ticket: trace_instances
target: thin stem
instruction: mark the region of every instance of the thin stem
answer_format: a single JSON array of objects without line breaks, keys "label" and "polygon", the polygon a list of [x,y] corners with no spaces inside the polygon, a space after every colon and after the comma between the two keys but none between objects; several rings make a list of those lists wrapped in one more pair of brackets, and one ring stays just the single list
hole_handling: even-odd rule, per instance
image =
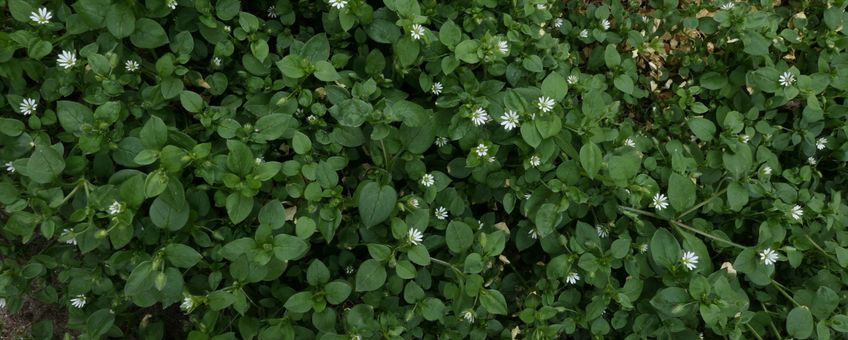
[{"label": "thin stem", "polygon": [[695,211],[711,201],[719,196],[723,195],[727,190],[727,188],[724,188],[707,199],[689,209],[685,211],[676,218],[681,219],[685,216]]},{"label": "thin stem", "polygon": [[756,331],[750,324],[746,323],[747,328],[754,334],[757,339],[762,340],[764,339],[756,332]]},{"label": "thin stem", "polygon": [[772,280],[771,282],[774,287],[783,295],[797,306],[801,306],[796,300],[789,295],[781,284],[776,281]]},{"label": "thin stem", "polygon": [[78,183],[68,195],[66,195],[64,199],[57,205],[54,207],[59,207],[65,204],[71,198],[72,198],[79,189],[83,184],[84,183]]},{"label": "thin stem", "polygon": [[384,158],[384,165],[387,171],[390,171],[389,162],[389,158],[388,160],[386,149],[384,143],[384,142],[381,138],[380,142],[382,151]]},{"label": "thin stem", "polygon": [[[780,335],[780,333],[777,328],[774,324],[771,318],[769,318],[769,321],[771,328],[775,335],[777,339],[782,340],[782,338]],[[766,307],[764,303],[760,302],[761,306],[766,313],[770,313]]]},{"label": "thin stem", "polygon": [[827,253],[823,248],[821,248],[819,244],[812,239],[809,235],[810,234],[805,234],[806,239],[811,242],[812,245],[823,254],[832,260],[838,263],[837,259],[833,258],[831,254]]},{"label": "thin stem", "polygon": [[742,249],[747,249],[747,247],[743,245],[718,237],[708,233],[704,232],[680,222],[663,217],[650,212],[638,209],[623,206],[619,206],[619,208],[625,211],[639,214],[659,219],[664,220],[668,222],[674,226],[682,228],[694,233],[698,234],[711,239],[717,241]]},{"label": "thin stem", "polygon": [[452,264],[442,260],[434,258],[431,257],[431,261],[434,263],[442,265],[450,268],[454,270],[458,275],[464,279],[464,273]]}]

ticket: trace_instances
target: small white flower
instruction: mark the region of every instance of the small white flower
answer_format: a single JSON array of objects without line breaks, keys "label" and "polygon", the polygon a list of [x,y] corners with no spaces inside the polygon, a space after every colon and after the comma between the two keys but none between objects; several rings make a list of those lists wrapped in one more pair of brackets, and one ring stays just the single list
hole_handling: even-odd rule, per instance
[{"label": "small white flower", "polygon": [[555,28],[559,28],[563,25],[564,21],[562,18],[556,18],[554,22],[554,26]]},{"label": "small white flower", "polygon": [[638,249],[640,253],[644,253],[647,252],[648,248],[649,247],[647,243],[643,243],[638,246]]},{"label": "small white flower", "polygon": [[502,120],[501,123],[505,130],[509,131],[519,126],[519,118],[518,114],[514,111],[511,110],[504,113],[500,118]]},{"label": "small white flower", "polygon": [[603,226],[596,226],[596,230],[597,234],[600,238],[606,238],[608,235],[608,230]]},{"label": "small white flower", "polygon": [[351,336],[351,340],[361,340],[361,336],[356,334]]},{"label": "small white flower", "polygon": [[262,157],[256,157],[254,161],[254,162],[256,165],[260,165],[264,162],[264,158]]},{"label": "small white flower", "polygon": [[667,198],[664,194],[658,193],[652,198],[652,204],[656,209],[656,210],[660,211],[667,208],[668,206],[668,202]]},{"label": "small white flower", "polygon": [[424,174],[421,179],[420,182],[423,186],[427,187],[431,187],[435,182],[434,176],[431,174]]},{"label": "small white flower", "polygon": [[[67,244],[74,245],[78,244],[75,238],[76,237],[69,239],[66,241],[64,242]],[[72,232],[71,230],[66,228],[67,229],[63,229],[63,231],[61,237],[64,237]]]},{"label": "small white flower", "polygon": [[764,166],[762,170],[765,175],[771,175],[773,170],[770,166],[766,165],[767,166]]},{"label": "small white flower", "polygon": [[567,78],[567,82],[569,85],[573,85],[577,83],[579,79],[578,78],[576,75],[569,75]]},{"label": "small white flower", "polygon": [[791,217],[799,222],[802,218],[803,214],[803,208],[799,205],[794,205],[791,210],[790,213]]},{"label": "small white flower", "polygon": [[351,265],[349,265],[345,267],[345,273],[349,275],[354,273],[355,272],[355,268]]},{"label": "small white flower", "polygon": [[307,121],[311,123],[313,123],[317,122],[318,118],[314,115],[311,115],[307,116]]},{"label": "small white flower", "polygon": [[411,207],[415,208],[419,208],[419,202],[417,198],[413,198],[409,199],[408,203]]},{"label": "small white flower", "polygon": [[565,279],[567,283],[573,285],[577,283],[581,278],[579,274],[575,272],[570,272]]},{"label": "small white flower", "polygon": [[641,18],[643,22],[648,23],[650,18],[647,16],[642,16]]},{"label": "small white flower", "polygon": [[602,26],[604,30],[609,30],[609,29],[611,26],[610,21],[607,19],[605,19],[601,21],[601,26]]},{"label": "small white flower", "polygon": [[423,240],[423,233],[419,230],[415,228],[411,228],[413,229],[409,229],[408,234],[407,240],[413,245],[419,245]]},{"label": "small white flower", "polygon": [[539,238],[538,233],[536,229],[534,228],[533,228],[528,231],[528,233],[529,237],[535,240]]},{"label": "small white flower", "polygon": [[445,137],[437,137],[435,141],[435,145],[438,147],[442,147],[448,144],[449,140]]},{"label": "small white flower", "polygon": [[23,115],[29,115],[35,112],[37,108],[38,105],[35,99],[31,98],[26,98],[24,99],[23,99],[19,106],[19,109]]},{"label": "small white flower", "polygon": [[486,110],[482,108],[479,108],[473,112],[471,116],[471,119],[474,124],[478,126],[481,125],[485,124],[488,122],[490,118]]},{"label": "small white flower", "polygon": [[423,35],[425,34],[423,25],[418,24],[413,24],[411,30],[410,34],[413,40],[420,40]]},{"label": "small white flower", "polygon": [[525,200],[529,200],[532,196],[532,194],[530,193],[525,193],[523,196]]},{"label": "small white flower", "polygon": [[133,72],[137,71],[140,67],[139,63],[134,60],[127,60],[125,63],[125,70],[128,72]]},{"label": "small white flower", "polygon": [[547,4],[543,3],[539,3],[535,5],[538,10],[543,10],[547,9]]},{"label": "small white flower", "polygon": [[175,0],[168,0],[166,4],[168,8],[169,7],[172,10],[176,9],[177,5],[177,1]]},{"label": "small white flower", "polygon": [[480,220],[478,220],[478,230],[482,229],[484,225],[484,223]]},{"label": "small white flower", "polygon": [[81,294],[76,296],[70,300],[71,305],[75,307],[76,308],[83,308],[86,304],[86,296]]},{"label": "small white flower", "polygon": [[487,162],[491,163],[495,162],[495,158],[492,156],[490,156],[487,158]]},{"label": "small white flower", "polygon": [[529,160],[530,165],[534,167],[539,167],[537,166],[541,165],[541,160],[539,156],[537,155],[532,155]]},{"label": "small white flower", "polygon": [[750,140],[750,136],[746,134],[739,136],[740,141],[747,144]]},{"label": "small white flower", "polygon": [[46,7],[41,7],[36,11],[32,12],[29,18],[37,24],[42,25],[48,24],[52,18],[52,14]]},{"label": "small white flower", "polygon": [[223,29],[226,33],[230,33],[231,31],[231,26],[227,25],[226,24],[223,28]]},{"label": "small white flower", "polygon": [[448,211],[443,207],[441,206],[437,208],[434,214],[435,217],[440,220],[445,220],[448,216]]},{"label": "small white flower", "polygon": [[624,142],[623,144],[626,146],[631,147],[636,147],[636,145],[633,139],[631,138],[627,138]]},{"label": "small white flower", "polygon": [[786,87],[790,86],[794,83],[795,79],[794,75],[791,73],[787,71],[782,74],[779,78],[779,84],[782,86]]},{"label": "small white flower", "polygon": [[466,322],[470,323],[474,323],[475,317],[474,312],[471,310],[469,309],[462,312],[462,317]]},{"label": "small white flower", "polygon": [[191,311],[194,308],[195,304],[193,297],[186,295],[180,305],[180,309],[184,312],[187,313]]},{"label": "small white flower", "polygon": [[542,111],[546,113],[552,110],[555,104],[555,101],[551,98],[544,96],[542,96],[538,98],[537,103],[537,107]]},{"label": "small white flower", "polygon": [[723,10],[730,10],[734,8],[736,3],[728,1],[730,2],[723,3],[720,7]]},{"label": "small white flower", "polygon": [[0,298],[0,309],[5,309],[6,305],[6,301],[5,298]]},{"label": "small white flower", "polygon": [[342,9],[346,7],[348,2],[347,0],[330,0],[329,2],[331,6],[337,9]]},{"label": "small white flower", "polygon": [[501,54],[507,55],[509,52],[509,47],[508,42],[503,40],[499,40],[497,46],[498,44],[498,49]]},{"label": "small white flower", "polygon": [[108,213],[113,216],[119,214],[122,210],[122,206],[119,202],[115,201],[108,207]]},{"label": "small white flower", "polygon": [[213,57],[212,62],[214,66],[219,67],[222,65],[222,60],[218,57]]},{"label": "small white flower", "polygon": [[75,66],[77,62],[76,55],[76,51],[71,51],[65,50],[57,57],[57,65],[66,69],[69,69]]},{"label": "small white flower", "polygon": [[807,160],[809,164],[813,166],[817,165],[817,160],[813,157],[807,157],[809,158]]},{"label": "small white flower", "polygon": [[267,10],[267,16],[270,18],[277,18],[278,16],[278,15],[276,11],[276,7],[272,5]]},{"label": "small white flower", "polygon": [[823,137],[821,138],[819,138],[816,143],[816,147],[818,150],[822,150],[826,148],[826,145],[828,142],[827,138]]},{"label": "small white flower", "polygon": [[699,335],[699,339],[701,340],[705,339],[704,338],[703,332],[700,332]]},{"label": "small white flower", "polygon": [[766,265],[772,265],[778,261],[778,256],[777,252],[776,252],[770,248],[765,249],[759,253],[760,257],[760,258],[764,263]]},{"label": "small white flower", "polygon": [[685,251],[682,257],[681,258],[681,262],[688,270],[692,270],[696,268],[699,260],[699,258],[694,252],[690,251]]},{"label": "small white flower", "polygon": [[436,82],[432,85],[431,90],[431,92],[435,95],[440,95],[443,89],[443,87],[442,83],[438,82]]},{"label": "small white flower", "polygon": [[587,29],[583,29],[579,34],[579,37],[582,38],[588,38],[588,35],[589,33]]},{"label": "small white flower", "polygon": [[485,144],[481,143],[477,147],[473,148],[475,149],[475,153],[480,157],[484,157],[488,155],[488,148]]},{"label": "small white flower", "polygon": [[4,164],[8,173],[15,173],[16,169],[11,161],[9,161]]}]

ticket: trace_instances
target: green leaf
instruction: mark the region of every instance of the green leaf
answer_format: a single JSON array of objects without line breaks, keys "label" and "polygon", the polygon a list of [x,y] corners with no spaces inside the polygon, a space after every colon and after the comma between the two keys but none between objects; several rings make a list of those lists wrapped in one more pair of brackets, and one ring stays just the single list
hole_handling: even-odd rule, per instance
[{"label": "green leaf", "polygon": [[564,77],[560,73],[556,72],[552,72],[546,77],[542,83],[541,89],[542,91],[542,95],[549,97],[553,99],[557,102],[561,102],[565,97],[568,91],[567,83]]},{"label": "green leaf", "polygon": [[237,140],[227,140],[227,146],[229,153],[227,156],[227,168],[232,172],[242,177],[246,176],[252,172],[255,165],[255,160],[252,152],[248,146],[242,142]]},{"label": "green leaf", "polygon": [[408,36],[402,38],[395,43],[394,49],[395,55],[396,55],[401,66],[408,66],[413,65],[418,58],[420,47],[419,43],[413,40]]},{"label": "green leaf", "polygon": [[724,166],[734,178],[740,179],[744,177],[751,168],[753,162],[751,149],[746,145],[741,145],[741,147],[737,148],[737,153],[727,152],[724,153],[722,158]]},{"label": "green leaf", "polygon": [[455,49],[455,54],[456,58],[470,64],[473,64],[479,62],[479,57],[477,53],[480,46],[479,42],[475,40],[465,40],[458,44]]},{"label": "green leaf", "polygon": [[53,47],[52,43],[48,41],[42,40],[37,40],[29,46],[27,52],[29,57],[36,60],[40,59],[47,55],[52,51]]},{"label": "green leaf", "polygon": [[304,59],[302,57],[295,55],[287,55],[282,59],[276,62],[276,65],[285,76],[291,78],[298,79],[306,76],[306,73],[302,66],[301,66]]},{"label": "green leaf", "polygon": [[728,77],[717,72],[707,72],[701,76],[700,81],[700,86],[709,90],[719,90],[727,86],[728,82]]},{"label": "green leaf", "polygon": [[136,22],[134,13],[129,6],[122,3],[113,3],[110,7],[105,18],[107,30],[117,39],[122,39],[130,36],[135,30]]},{"label": "green leaf", "polygon": [[748,189],[743,185],[737,182],[732,182],[728,185],[727,196],[727,201],[728,205],[731,209],[735,211],[739,211],[748,203],[749,197]]},{"label": "green leaf", "polygon": [[317,286],[322,285],[328,281],[329,281],[330,275],[329,269],[320,260],[316,259],[311,263],[307,269],[307,282],[312,286]]},{"label": "green leaf", "polygon": [[387,274],[383,264],[376,260],[370,259],[363,262],[360,266],[356,274],[356,292],[364,292],[373,291],[383,286],[387,276]]},{"label": "green leaf", "polygon": [[194,266],[202,259],[202,255],[192,248],[182,244],[171,244],[166,246],[164,250],[166,257],[171,264],[177,267],[184,268],[189,268]]},{"label": "green leaf", "polygon": [[422,307],[421,308],[421,313],[424,319],[430,321],[435,321],[441,319],[444,315],[444,311],[446,307],[442,301],[436,298],[428,297],[421,301],[418,306]]},{"label": "green leaf", "polygon": [[82,126],[93,122],[93,113],[91,109],[83,105],[76,102],[66,101],[59,101],[57,104],[57,115],[62,128],[66,131],[78,136],[80,135]]},{"label": "green leaf", "polygon": [[26,176],[30,178],[37,183],[51,183],[65,168],[65,161],[62,155],[56,149],[47,146],[37,145],[34,150],[27,163],[27,167]]},{"label": "green leaf", "polygon": [[308,136],[299,131],[295,131],[293,137],[292,146],[294,150],[297,154],[305,154],[311,151],[312,147],[312,143]]},{"label": "green leaf", "polygon": [[442,43],[450,49],[453,49],[461,40],[461,35],[462,35],[460,27],[455,24],[452,20],[448,19],[447,21],[442,24],[439,33],[439,38]]},{"label": "green leaf", "polygon": [[239,193],[232,193],[226,197],[226,209],[230,220],[233,224],[237,224],[241,222],[249,216],[253,208],[254,200],[252,197],[247,197]]},{"label": "green leaf", "polygon": [[655,262],[667,268],[670,268],[680,261],[682,254],[679,244],[672,234],[666,228],[660,228],[655,231],[650,243],[650,253]]},{"label": "green leaf", "polygon": [[108,308],[104,308],[90,314],[86,320],[86,330],[88,335],[94,338],[98,338],[108,332],[114,324],[115,318],[115,313]]},{"label": "green leaf", "polygon": [[151,116],[139,132],[139,137],[143,146],[148,149],[160,149],[166,144],[168,135],[167,126],[158,116]]},{"label": "green leaf", "polygon": [[340,125],[348,127],[358,127],[364,123],[366,116],[370,114],[372,110],[372,106],[366,102],[358,99],[348,99],[332,107],[329,110],[332,116],[338,121]]},{"label": "green leaf", "polygon": [[167,182],[166,188],[153,202],[150,207],[149,212],[151,220],[157,227],[173,231],[181,229],[187,222],[189,217],[190,209],[186,200],[183,188],[179,181],[172,180]]},{"label": "green leaf", "polygon": [[593,178],[599,171],[602,165],[602,152],[600,148],[593,143],[589,142],[589,143],[583,145],[579,152],[580,163],[586,172],[588,177]]},{"label": "green leaf", "polygon": [[793,337],[799,339],[805,339],[810,337],[813,332],[814,323],[812,315],[809,309],[805,306],[797,306],[788,313],[786,320],[786,329],[788,334]]},{"label": "green leaf", "polygon": [[330,44],[325,33],[320,33],[313,36],[305,43],[301,52],[302,56],[311,62],[315,63],[321,61],[326,61],[330,55]]},{"label": "green leaf", "polygon": [[139,18],[135,23],[135,31],[130,36],[130,41],[137,47],[145,49],[152,49],[166,44],[169,42],[167,34],[160,24],[153,20],[148,18]]},{"label": "green leaf", "polygon": [[448,226],[446,231],[445,240],[447,243],[449,249],[453,252],[458,254],[463,252],[472,245],[474,237],[474,233],[468,225],[462,222],[456,221],[451,221]]},{"label": "green leaf", "polygon": [[377,182],[362,182],[358,202],[358,207],[360,216],[365,227],[370,227],[378,224],[389,218],[394,208],[397,198],[397,194],[394,188],[386,185],[379,185]]},{"label": "green leaf", "polygon": [[347,282],[339,281],[335,281],[327,284],[324,289],[326,295],[326,299],[328,303],[336,305],[342,303],[347,299],[350,294],[352,290],[350,286]]},{"label": "green leaf", "polygon": [[341,79],[341,76],[337,72],[333,65],[326,61],[319,61],[314,64],[316,69],[314,73],[315,77],[322,81],[327,82],[332,82]]},{"label": "green leaf", "polygon": [[614,78],[614,86],[618,89],[624,93],[632,95],[634,90],[634,84],[633,79],[629,76],[625,74],[620,74]]},{"label": "green leaf", "polygon": [[309,248],[309,244],[305,241],[297,237],[286,234],[279,234],[274,239],[274,256],[281,261],[288,261],[297,259],[305,255]]},{"label": "green leaf", "polygon": [[615,68],[621,64],[621,57],[614,44],[610,44],[606,46],[604,53],[604,60],[607,67],[611,69]]},{"label": "green leaf", "polygon": [[482,289],[479,296],[481,304],[489,313],[499,315],[507,315],[508,311],[506,301],[504,297],[498,290],[490,289]]},{"label": "green leaf", "polygon": [[682,211],[694,205],[696,200],[695,188],[695,184],[686,176],[673,172],[669,177],[668,197],[672,207],[678,211]]},{"label": "green leaf", "polygon": [[194,92],[190,91],[182,91],[180,94],[180,101],[183,107],[189,112],[196,113],[200,113],[203,108],[203,101],[200,95]]},{"label": "green leaf", "polygon": [[716,132],[716,128],[715,124],[711,121],[707,119],[701,118],[692,118],[687,121],[687,123],[692,132],[700,139],[704,141],[711,141]]},{"label": "green leaf", "polygon": [[293,295],[285,302],[284,307],[288,310],[295,313],[305,313],[312,309],[313,303],[313,296],[312,292],[299,292]]},{"label": "green leaf", "polygon": [[556,205],[549,203],[543,203],[535,213],[535,217],[536,229],[539,237],[543,238],[552,233],[561,215],[557,211]]}]

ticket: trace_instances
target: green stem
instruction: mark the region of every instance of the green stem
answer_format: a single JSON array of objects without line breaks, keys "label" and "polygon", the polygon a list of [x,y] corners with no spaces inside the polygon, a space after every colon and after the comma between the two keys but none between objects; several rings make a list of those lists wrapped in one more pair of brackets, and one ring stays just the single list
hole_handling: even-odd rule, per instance
[{"label": "green stem", "polygon": [[59,204],[54,207],[59,207],[65,204],[71,198],[72,198],[79,189],[83,184],[82,183],[78,183],[69,194],[65,196],[65,197]]},{"label": "green stem", "polygon": [[796,300],[789,295],[781,284],[773,280],[771,282],[774,287],[783,295],[797,306],[801,306]]},{"label": "green stem", "polygon": [[623,206],[619,206],[620,209],[625,211],[639,214],[667,221],[674,226],[685,229],[693,233],[695,233],[711,239],[717,241],[742,249],[747,249],[747,247],[743,245],[718,237],[708,233],[704,232],[680,222],[663,217],[650,212],[638,209]]},{"label": "green stem", "polygon": [[816,242],[807,234],[805,234],[806,239],[811,242],[812,245],[823,254],[835,262],[839,263],[838,262],[832,255],[828,253]]},{"label": "green stem", "polygon": [[452,264],[442,260],[434,258],[431,257],[431,261],[434,263],[442,265],[450,268],[454,270],[458,275],[464,279],[464,273]]},{"label": "green stem", "polygon": [[380,142],[382,151],[384,158],[384,166],[386,170],[386,171],[391,172],[389,165],[389,160],[387,156],[386,148],[385,147],[384,142],[381,138]]},{"label": "green stem", "polygon": [[757,339],[762,340],[764,339],[756,332],[756,331],[750,324],[746,323],[747,328],[754,334]]},{"label": "green stem", "polygon": [[[771,328],[775,335],[778,340],[782,340],[782,338],[780,335],[780,333],[774,323],[770,317],[769,320],[769,321]],[[766,307],[764,303],[760,302],[761,306],[766,313],[771,313]]]},{"label": "green stem", "polygon": [[723,195],[727,190],[727,188],[724,188],[707,199],[698,204],[691,208],[685,211],[676,218],[681,219],[685,216],[695,211],[711,201],[719,196]]}]

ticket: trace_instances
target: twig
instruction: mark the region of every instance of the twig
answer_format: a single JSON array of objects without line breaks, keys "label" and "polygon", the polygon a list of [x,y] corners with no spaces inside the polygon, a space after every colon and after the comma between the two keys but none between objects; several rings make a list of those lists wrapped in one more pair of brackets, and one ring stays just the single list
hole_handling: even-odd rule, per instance
[{"label": "twig", "polygon": [[619,208],[625,211],[639,214],[667,221],[674,226],[679,227],[685,229],[689,231],[720,242],[743,249],[747,249],[748,247],[713,235],[699,230],[693,227],[687,225],[678,221],[673,220],[657,215],[653,213],[638,209],[623,206],[619,206]]}]

